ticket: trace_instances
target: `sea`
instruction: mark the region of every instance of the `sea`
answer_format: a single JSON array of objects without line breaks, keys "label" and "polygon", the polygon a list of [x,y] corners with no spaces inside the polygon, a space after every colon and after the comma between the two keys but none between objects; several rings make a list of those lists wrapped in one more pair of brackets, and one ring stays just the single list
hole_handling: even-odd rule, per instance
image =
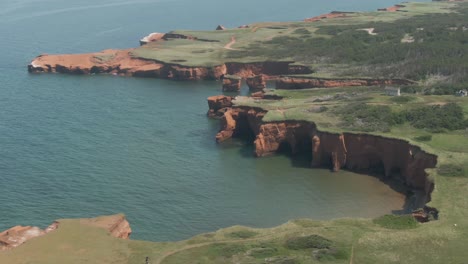
[{"label": "sea", "polygon": [[296,0],[282,1],[260,0],[132,0],[0,0],[0,231],[16,225],[34,225],[44,228],[55,219],[92,217],[125,212],[133,230],[132,239],[156,241],[173,241],[235,225],[254,227],[273,227],[297,218],[309,218],[323,220],[346,217],[376,217],[384,214],[402,212],[406,198],[374,177],[347,172],[333,173],[325,169],[310,169],[308,160],[280,155],[254,159],[252,145],[240,140],[233,140],[217,145],[214,139],[219,127],[218,121],[206,118],[208,96],[221,94],[221,84],[215,81],[181,82],[153,79],[107,76],[79,76],[55,74],[28,74],[27,65],[35,56],[42,54],[94,52],[111,48],[128,48],[138,46],[138,40],[151,32],[166,32],[176,29],[212,30],[220,24],[229,27],[264,21],[297,21],[334,10],[367,11],[396,4],[395,0]]}]

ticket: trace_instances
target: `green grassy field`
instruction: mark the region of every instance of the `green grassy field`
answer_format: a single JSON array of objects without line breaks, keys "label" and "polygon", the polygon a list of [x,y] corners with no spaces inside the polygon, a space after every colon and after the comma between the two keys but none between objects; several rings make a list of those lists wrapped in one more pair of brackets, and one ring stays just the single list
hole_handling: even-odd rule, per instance
[{"label": "green grassy field", "polygon": [[[269,61],[294,61],[299,64],[309,66],[316,71],[310,76],[331,78],[342,77],[407,78],[417,80],[429,79],[434,75],[442,74],[454,82],[466,82],[467,59],[456,55],[468,52],[466,41],[468,34],[466,27],[468,13],[468,4],[464,2],[434,2],[430,3],[406,3],[400,12],[379,12],[353,13],[341,18],[327,19],[316,22],[293,22],[255,23],[244,29],[230,29],[222,31],[193,31],[179,30],[171,32],[199,39],[176,39],[148,44],[132,51],[132,55],[136,57],[181,65],[210,67],[229,62],[243,63]],[[373,34],[368,33],[364,29],[374,29]],[[403,42],[410,38],[414,42]],[[234,43],[226,48],[233,39]]]}]

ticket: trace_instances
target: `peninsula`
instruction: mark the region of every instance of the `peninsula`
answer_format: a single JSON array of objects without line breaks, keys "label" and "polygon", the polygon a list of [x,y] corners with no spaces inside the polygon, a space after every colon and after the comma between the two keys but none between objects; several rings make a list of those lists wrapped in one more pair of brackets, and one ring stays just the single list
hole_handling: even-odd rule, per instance
[{"label": "peninsula", "polygon": [[[297,22],[257,23],[226,30],[222,25],[212,31],[191,31],[179,30],[167,33],[153,33],[140,40],[141,47],[124,50],[107,50],[95,53],[68,55],[40,55],[31,62],[27,69],[32,73],[105,74],[178,80],[221,80],[225,94],[208,98],[208,117],[220,119],[220,130],[215,139],[221,144],[233,137],[241,138],[255,145],[253,156],[259,157],[280,153],[309,156],[311,167],[324,167],[336,171],[344,169],[374,176],[406,193],[413,212],[408,214],[387,215],[373,219],[340,219],[325,221],[306,219],[292,220],[278,227],[259,229],[237,226],[199,235],[185,241],[173,242],[152,242],[128,240],[131,230],[123,215],[92,219],[59,220],[46,230],[30,227],[15,227],[0,234],[0,263],[276,263],[463,263],[468,256],[465,249],[468,242],[468,199],[466,193],[468,182],[468,59],[468,1],[435,1],[428,3],[405,3],[373,12],[361,13],[336,11]],[[251,97],[236,96],[244,81],[249,86]]]}]

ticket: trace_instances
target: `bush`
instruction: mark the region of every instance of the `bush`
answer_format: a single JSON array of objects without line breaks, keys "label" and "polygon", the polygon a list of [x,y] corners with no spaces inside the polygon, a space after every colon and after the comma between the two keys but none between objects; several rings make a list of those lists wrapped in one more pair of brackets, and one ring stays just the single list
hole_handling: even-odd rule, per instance
[{"label": "bush", "polygon": [[432,139],[432,135],[421,135],[423,136],[418,136],[414,138],[417,141],[423,142],[427,141],[431,141]]},{"label": "bush", "polygon": [[311,33],[310,31],[304,28],[299,28],[295,30],[294,29],[293,34],[307,35],[310,35]]},{"label": "bush", "polygon": [[405,103],[410,102],[416,100],[416,98],[411,96],[396,96],[391,98],[391,101],[397,103]]},{"label": "bush", "polygon": [[337,114],[341,115],[343,121],[343,125],[354,130],[362,131],[367,132],[372,132],[377,131],[388,132],[392,126],[397,124],[401,124],[405,122],[405,114],[398,112],[393,112],[389,106],[376,105],[376,106],[359,103],[357,104],[351,104],[346,106],[339,110]]},{"label": "bush", "polygon": [[439,166],[438,170],[438,174],[442,176],[451,177],[465,177],[465,171],[463,167],[458,165],[452,164],[443,164]]},{"label": "bush", "polygon": [[286,241],[285,246],[286,248],[294,250],[309,249],[313,248],[318,249],[326,249],[331,247],[332,243],[332,241],[318,235],[308,235],[310,236],[297,237],[291,238]]},{"label": "bush", "polygon": [[411,110],[406,112],[406,119],[411,122],[414,127],[422,129],[428,129],[434,132],[440,132],[446,130],[457,130],[466,128],[466,122],[464,118],[463,109],[458,105],[454,103],[450,103],[442,106],[438,105],[426,106]]},{"label": "bush", "polygon": [[258,233],[253,231],[247,230],[240,230],[228,234],[229,237],[234,238],[239,238],[244,239],[253,237],[257,235]]},{"label": "bush", "polygon": [[228,258],[232,257],[232,256],[246,251],[247,249],[248,248],[244,245],[240,244],[215,244],[211,246],[211,249],[215,255],[224,256],[222,257]]},{"label": "bush", "polygon": [[388,229],[412,229],[418,227],[418,222],[410,215],[384,215],[384,216],[377,218],[373,220],[374,223]]},{"label": "bush", "polygon": [[276,248],[267,247],[265,248],[254,248],[249,251],[248,255],[257,258],[263,258],[270,257],[276,255],[278,251]]}]

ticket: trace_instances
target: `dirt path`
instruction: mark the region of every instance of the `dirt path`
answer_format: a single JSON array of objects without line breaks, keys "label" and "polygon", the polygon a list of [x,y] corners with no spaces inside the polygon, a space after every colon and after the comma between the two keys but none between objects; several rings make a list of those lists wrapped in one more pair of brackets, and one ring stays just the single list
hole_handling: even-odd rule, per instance
[{"label": "dirt path", "polygon": [[225,49],[232,50],[236,50],[230,47],[236,43],[236,41],[235,36],[232,36],[231,39],[231,41],[224,46]]},{"label": "dirt path", "polygon": [[154,264],[160,264],[167,258],[180,252],[191,249],[196,248],[207,246],[220,243],[239,243],[244,242],[255,241],[263,238],[251,238],[253,239],[235,240],[225,240],[209,242],[202,243],[193,245],[189,245],[172,251],[166,252],[165,254],[158,258]]}]

